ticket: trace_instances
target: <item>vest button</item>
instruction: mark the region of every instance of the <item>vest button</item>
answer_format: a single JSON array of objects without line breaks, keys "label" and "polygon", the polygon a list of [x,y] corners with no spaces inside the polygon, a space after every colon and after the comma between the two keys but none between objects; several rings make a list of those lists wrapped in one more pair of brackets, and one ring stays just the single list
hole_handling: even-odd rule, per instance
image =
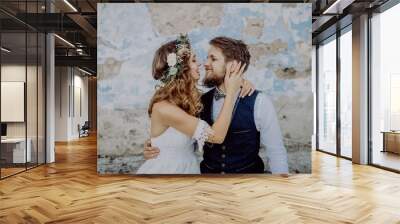
[{"label": "vest button", "polygon": [[226,148],[226,146],[224,144],[221,148],[223,149],[221,150],[225,150]]},{"label": "vest button", "polygon": [[225,174],[226,173],[222,171],[221,174]]},{"label": "vest button", "polygon": [[224,154],[222,154],[221,157],[224,158],[227,156]]},{"label": "vest button", "polygon": [[225,163],[222,163],[221,166],[224,167],[225,167]]}]

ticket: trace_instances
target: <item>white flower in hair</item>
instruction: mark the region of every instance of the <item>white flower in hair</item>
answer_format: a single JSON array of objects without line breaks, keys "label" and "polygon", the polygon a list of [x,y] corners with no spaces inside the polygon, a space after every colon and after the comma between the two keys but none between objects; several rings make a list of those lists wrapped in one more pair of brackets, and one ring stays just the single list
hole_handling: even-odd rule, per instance
[{"label": "white flower in hair", "polygon": [[177,55],[175,53],[171,53],[169,54],[168,54],[167,58],[167,62],[169,67],[175,66],[177,62]]},{"label": "white flower in hair", "polygon": [[163,73],[161,78],[160,79],[161,84],[157,84],[155,88],[160,88],[166,85],[167,84],[176,77],[183,68],[183,58],[187,56],[187,54],[191,54],[190,44],[187,35],[182,34],[176,39],[175,43],[176,53],[170,53],[167,55],[167,59],[168,69],[166,69]]},{"label": "white flower in hair", "polygon": [[185,54],[190,52],[190,50],[185,46],[184,46],[180,48],[179,49],[177,52],[177,53],[179,56],[183,56]]},{"label": "white flower in hair", "polygon": [[169,75],[176,75],[178,71],[179,70],[175,67],[171,67],[169,70],[168,76]]}]

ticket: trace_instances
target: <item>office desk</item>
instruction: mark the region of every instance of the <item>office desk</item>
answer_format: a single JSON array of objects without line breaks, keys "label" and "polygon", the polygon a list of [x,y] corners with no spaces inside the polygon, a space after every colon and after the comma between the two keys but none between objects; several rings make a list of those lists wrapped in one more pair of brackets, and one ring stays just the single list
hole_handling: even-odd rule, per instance
[{"label": "office desk", "polygon": [[[13,163],[20,163],[31,162],[31,145],[32,143],[30,138],[27,138],[27,149],[25,154],[25,138],[7,138],[5,139],[1,139],[1,152],[2,158],[6,160],[6,162]],[[27,158],[27,161],[24,160]]]},{"label": "office desk", "polygon": [[390,152],[398,154],[400,154],[400,132],[385,131],[387,132],[382,132],[383,134],[383,152]]}]

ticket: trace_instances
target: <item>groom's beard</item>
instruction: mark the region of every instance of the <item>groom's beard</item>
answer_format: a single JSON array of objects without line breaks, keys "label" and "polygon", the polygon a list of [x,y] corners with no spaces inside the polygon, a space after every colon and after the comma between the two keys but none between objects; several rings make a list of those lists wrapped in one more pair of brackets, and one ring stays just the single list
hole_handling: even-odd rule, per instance
[{"label": "groom's beard", "polygon": [[220,86],[224,81],[224,77],[219,77],[215,75],[209,75],[211,76],[206,76],[203,82],[204,86],[211,88],[214,87]]}]

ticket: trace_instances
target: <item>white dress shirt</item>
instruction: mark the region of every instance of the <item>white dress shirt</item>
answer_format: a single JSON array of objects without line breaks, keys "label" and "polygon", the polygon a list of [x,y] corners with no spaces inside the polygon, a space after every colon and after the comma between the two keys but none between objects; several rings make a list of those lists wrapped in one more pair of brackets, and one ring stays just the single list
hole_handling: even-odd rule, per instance
[{"label": "white dress shirt", "polygon": [[[288,164],[287,153],[283,143],[281,132],[275,109],[272,102],[269,98],[265,93],[259,92],[256,98],[254,109],[254,114],[255,124],[257,129],[260,133],[260,146],[266,150],[266,154],[270,168],[271,174],[277,174],[288,173]],[[217,100],[213,96],[212,114],[212,118],[215,122],[223,106],[224,98]]]}]

